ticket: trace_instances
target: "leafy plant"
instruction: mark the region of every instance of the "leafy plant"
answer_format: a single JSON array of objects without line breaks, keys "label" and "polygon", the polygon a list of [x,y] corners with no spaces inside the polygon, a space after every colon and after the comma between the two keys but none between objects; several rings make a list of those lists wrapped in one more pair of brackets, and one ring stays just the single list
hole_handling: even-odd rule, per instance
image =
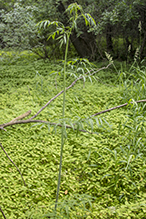
[{"label": "leafy plant", "polygon": [[[67,14],[68,13],[68,11],[71,16],[69,22],[70,20],[70,25],[66,27],[60,22],[56,21],[51,22],[47,20],[43,21],[42,21],[39,23],[38,24],[41,29],[42,25],[44,28],[53,25],[57,26],[56,27],[56,31],[50,34],[49,39],[51,36],[54,40],[55,39],[57,35],[57,40],[59,40],[61,46],[62,46],[64,42],[66,46],[65,53],[64,65],[63,78],[63,90],[62,117],[61,122],[62,126],[61,137],[61,141],[60,158],[59,171],[57,189],[56,197],[55,212],[57,209],[58,202],[60,189],[61,179],[62,164],[63,154],[63,149],[66,137],[66,127],[65,110],[66,90],[66,73],[67,59],[69,42],[70,36],[72,32],[73,28],[77,30],[77,20],[82,16],[85,20],[86,25],[95,25],[95,22],[93,18],[88,14],[84,14],[83,11],[82,7],[76,3],[72,3],[74,4],[70,4],[66,10]],[[78,130],[79,128],[79,124],[77,129]]]}]

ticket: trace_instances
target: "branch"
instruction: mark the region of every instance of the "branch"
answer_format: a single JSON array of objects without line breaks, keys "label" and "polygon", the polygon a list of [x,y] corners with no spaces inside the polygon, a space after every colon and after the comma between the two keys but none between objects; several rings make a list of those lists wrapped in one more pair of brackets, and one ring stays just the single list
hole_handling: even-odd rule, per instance
[{"label": "branch", "polygon": [[[35,115],[30,118],[28,119],[30,120],[24,120],[22,123],[22,121],[17,122],[18,120],[24,118],[30,114],[31,112],[31,110],[29,110],[29,111],[25,113],[20,116],[19,116],[7,123],[3,124],[0,125],[0,129],[4,130],[5,131],[7,130],[5,129],[4,128],[4,127],[12,125],[25,123],[36,122],[33,120],[32,119],[36,118],[38,114],[42,111],[54,100],[64,92],[63,90],[61,91],[55,96],[44,105]],[[83,77],[83,76],[80,77],[76,79],[76,80],[72,82],[72,84],[67,87],[66,90],[67,90],[74,86],[77,81],[84,78]],[[112,63],[110,63],[105,67],[103,67],[92,73],[91,76],[100,71],[108,68]],[[85,132],[87,131],[83,130],[81,131]],[[89,73],[87,72],[85,75],[86,75]]]},{"label": "branch", "polygon": [[0,129],[2,129],[6,131],[4,128],[4,127],[9,126],[15,124],[15,122],[28,116],[31,112],[31,110],[30,110],[25,113],[15,118],[9,122],[4,124],[2,124],[0,125]]},{"label": "branch", "polygon": [[[115,107],[113,107],[109,109],[107,109],[92,115],[90,116],[92,117],[105,113],[116,109],[119,108],[123,107],[128,105],[128,103],[124,103],[126,104],[119,105]],[[135,101],[136,103],[145,102],[146,102],[146,99],[143,100]],[[130,102],[131,104],[134,102]]]},{"label": "branch", "polygon": [[[13,123],[9,123],[3,124],[3,127],[0,127],[0,129],[4,129],[4,127],[18,124],[34,123],[44,123],[48,124],[52,126],[57,126],[62,127],[62,124],[54,123],[48,121],[42,120],[33,120],[27,119],[29,120],[14,121]],[[90,134],[94,134],[86,130],[79,129],[79,131],[84,132],[86,132]],[[72,129],[72,126],[67,125],[64,127]],[[77,128],[74,128],[74,130],[77,130]],[[73,125],[75,125],[74,123]]]},{"label": "branch", "polygon": [[24,179],[19,169],[16,165],[11,159],[8,155],[1,143],[0,142],[0,146],[10,161],[10,162],[14,163],[13,164],[16,168],[20,174],[25,186],[26,186],[26,184]]},{"label": "branch", "polygon": [[[17,121],[19,120],[26,117],[27,116],[31,113],[31,110],[30,110],[27,112],[15,118],[9,122],[4,124],[2,124],[0,125],[0,129],[1,129],[5,131],[7,131],[4,128],[4,127],[17,124],[26,123],[34,122],[35,121],[31,119],[33,119],[43,110],[54,100],[64,92],[63,90],[61,91],[55,96],[44,105],[36,114],[27,120],[24,120],[20,122],[21,121]],[[74,86],[77,81],[84,78],[83,77],[83,76],[80,77],[76,79],[76,80],[72,82],[72,84],[67,87],[66,90],[67,90]],[[92,73],[91,76],[100,71],[108,68],[111,64],[110,62],[106,67],[103,67]],[[87,72],[85,75],[86,75],[89,73]],[[81,130],[84,131],[86,130]]]},{"label": "branch", "polygon": [[[48,121],[42,120],[34,120],[30,118],[31,119],[25,120],[19,120],[19,121],[15,119],[14,119],[10,122],[0,125],[0,129],[6,130],[3,128],[5,127],[18,124],[34,123],[45,123],[53,126],[57,126],[62,127],[62,124],[54,123]],[[90,116],[88,117],[90,118],[104,113],[120,108],[128,105],[128,103],[127,103],[113,107],[112,108],[101,111]],[[91,133],[89,134],[94,134],[94,133],[84,130],[80,129],[79,131],[84,132]],[[135,101],[136,103],[145,102],[146,102],[146,99],[143,100]],[[71,130],[72,126],[66,125],[66,128],[70,128]],[[131,104],[134,102],[130,102]],[[26,112],[28,113],[29,112],[31,111]],[[27,114],[26,113],[24,114],[23,115]],[[76,125],[74,124],[73,124],[74,126]],[[76,130],[76,128],[73,129]],[[19,118],[21,117],[16,117]]]},{"label": "branch", "polygon": [[5,219],[6,219],[6,217],[2,209],[1,208],[0,206],[0,210],[4,218]]},{"label": "branch", "polygon": [[[20,119],[24,118],[30,114],[31,112],[31,110],[15,118],[9,122],[4,124],[2,124],[0,125],[0,129],[7,131],[3,128],[5,127],[18,124],[33,123],[47,123],[54,126],[56,125],[62,127],[62,125],[61,124],[53,123],[48,122],[50,121],[38,120],[32,120],[44,109],[55,99],[64,92],[63,91],[63,90],[60,92],[45,104],[35,115],[30,118],[26,120],[21,120],[20,122]],[[110,108],[94,114],[90,116],[89,117],[89,118],[105,113],[128,105],[128,103],[124,103],[126,104],[119,105],[115,107]],[[78,78],[70,85],[65,89],[67,90],[74,86],[77,81],[83,78],[82,76]],[[92,75],[104,69],[106,69],[112,64],[109,64],[105,67],[103,67],[99,69],[91,74]],[[143,100],[135,101],[136,103],[145,102],[146,102],[146,99]],[[93,134],[94,133],[84,130],[80,130],[82,129],[78,130],[82,132],[87,132],[91,134]],[[66,128],[72,128],[71,126],[67,125],[66,124]],[[76,125],[74,124],[73,124],[74,126]],[[87,72],[86,74],[88,74]],[[132,101],[131,103],[133,103]],[[75,129],[76,131],[76,128]]]},{"label": "branch", "polygon": [[[33,118],[37,117],[38,114],[44,109],[54,100],[64,92],[63,90],[61,91],[55,96],[44,105],[35,115],[30,118],[30,120],[35,119]],[[75,83],[79,80],[84,78],[82,76],[78,78],[73,82],[72,83],[72,84],[67,87],[66,90],[66,91],[75,85]],[[109,64],[105,67],[103,67],[99,69],[98,70],[93,72],[91,75],[91,76],[100,71],[108,68],[111,64],[112,63]],[[88,73],[87,71],[86,76]]]}]

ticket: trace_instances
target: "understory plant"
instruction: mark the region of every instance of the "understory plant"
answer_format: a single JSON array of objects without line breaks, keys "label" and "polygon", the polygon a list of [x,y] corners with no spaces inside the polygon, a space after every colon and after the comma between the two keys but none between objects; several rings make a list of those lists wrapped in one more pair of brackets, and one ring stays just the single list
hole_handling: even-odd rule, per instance
[{"label": "understory plant", "polygon": [[[135,56],[133,63],[130,68],[126,71],[119,72],[121,95],[122,100],[127,103],[128,108],[127,109],[126,119],[124,122],[120,121],[119,126],[119,134],[124,131],[123,144],[117,147],[112,150],[108,148],[104,148],[105,152],[109,158],[106,163],[105,169],[100,172],[104,175],[101,180],[101,185],[103,185],[104,189],[113,195],[116,195],[119,201],[125,203],[125,201],[137,200],[141,198],[144,191],[145,191],[143,179],[145,179],[145,173],[144,169],[145,165],[146,147],[146,140],[145,136],[146,126],[146,115],[145,110],[146,106],[145,102],[146,90],[146,68],[144,65],[144,60],[139,62],[137,50]],[[110,56],[106,57],[109,59]]]},{"label": "understory plant", "polygon": [[[69,43],[70,37],[74,28],[77,32],[78,31],[77,22],[80,17],[84,18],[85,22],[85,24],[89,26],[93,26],[96,24],[94,20],[91,16],[90,14],[85,14],[83,11],[82,7],[76,3],[72,3],[74,4],[70,4],[66,10],[66,13],[69,13],[70,15],[68,26],[65,27],[61,22],[55,21],[50,22],[49,20],[45,20],[38,23],[39,28],[43,28],[41,27],[47,28],[53,25],[57,28],[56,29],[53,33],[50,34],[49,39],[51,36],[54,40],[55,39],[59,40],[61,47],[64,43],[65,45],[65,51],[63,73],[63,92],[62,111],[62,115],[61,122],[62,126],[61,131],[61,138],[60,157],[59,170],[57,188],[55,206],[55,212],[54,217],[56,217],[56,212],[58,204],[60,188],[61,180],[62,163],[63,157],[63,150],[66,138],[67,138],[66,127],[66,122],[67,120],[65,116],[65,111],[66,91],[66,68],[68,63],[67,60]],[[78,132],[79,126],[79,121],[77,130]],[[73,128],[73,123],[72,126]]]}]

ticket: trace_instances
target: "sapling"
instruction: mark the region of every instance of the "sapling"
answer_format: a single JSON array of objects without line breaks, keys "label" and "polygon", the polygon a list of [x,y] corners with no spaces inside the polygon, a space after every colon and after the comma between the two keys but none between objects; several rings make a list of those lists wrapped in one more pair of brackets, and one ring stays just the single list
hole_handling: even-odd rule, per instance
[{"label": "sapling", "polygon": [[44,27],[44,28],[48,27],[52,25],[55,25],[56,29],[53,33],[50,34],[49,39],[51,36],[54,40],[55,39],[59,40],[61,46],[62,46],[64,42],[65,46],[65,56],[64,60],[63,77],[63,94],[62,113],[62,122],[61,139],[60,158],[59,171],[57,188],[55,206],[55,212],[56,212],[59,195],[61,180],[62,163],[63,155],[63,149],[65,141],[66,136],[66,132],[65,113],[65,109],[66,89],[66,70],[67,62],[68,48],[69,44],[70,36],[71,35],[73,30],[76,29],[77,32],[77,20],[81,17],[83,17],[85,21],[85,24],[89,26],[92,25],[92,27],[96,24],[94,20],[91,16],[90,14],[85,14],[83,11],[82,7],[76,3],[72,3],[74,4],[70,4],[66,10],[66,13],[69,13],[71,17],[70,16],[69,22],[69,26],[65,27],[61,22],[55,21],[51,22],[47,20],[42,21],[38,23],[38,24],[40,28]]}]

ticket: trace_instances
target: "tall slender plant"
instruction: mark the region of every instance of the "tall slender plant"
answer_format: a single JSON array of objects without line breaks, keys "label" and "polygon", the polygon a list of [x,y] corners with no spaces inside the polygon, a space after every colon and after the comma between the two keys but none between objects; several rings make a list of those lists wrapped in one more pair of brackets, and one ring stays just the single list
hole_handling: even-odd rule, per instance
[{"label": "tall slender plant", "polygon": [[65,27],[61,22],[56,21],[50,22],[49,20],[45,20],[38,23],[39,28],[45,27],[44,28],[48,27],[52,25],[55,25],[56,29],[53,33],[50,34],[49,39],[51,36],[54,40],[55,39],[59,40],[61,47],[64,43],[66,48],[65,51],[64,65],[63,76],[63,97],[62,116],[62,122],[61,139],[60,158],[59,170],[58,179],[56,196],[55,207],[55,212],[56,212],[59,196],[61,180],[62,165],[63,155],[63,149],[65,141],[66,136],[66,132],[65,113],[65,109],[66,89],[66,68],[67,64],[68,48],[70,37],[74,28],[78,32],[77,21],[80,17],[83,17],[85,21],[86,26],[92,26],[92,27],[97,24],[96,23],[94,19],[92,18],[90,14],[84,12],[81,6],[76,3],[72,3],[74,4],[70,4],[66,10],[66,13],[69,13],[70,15],[68,26]]}]

